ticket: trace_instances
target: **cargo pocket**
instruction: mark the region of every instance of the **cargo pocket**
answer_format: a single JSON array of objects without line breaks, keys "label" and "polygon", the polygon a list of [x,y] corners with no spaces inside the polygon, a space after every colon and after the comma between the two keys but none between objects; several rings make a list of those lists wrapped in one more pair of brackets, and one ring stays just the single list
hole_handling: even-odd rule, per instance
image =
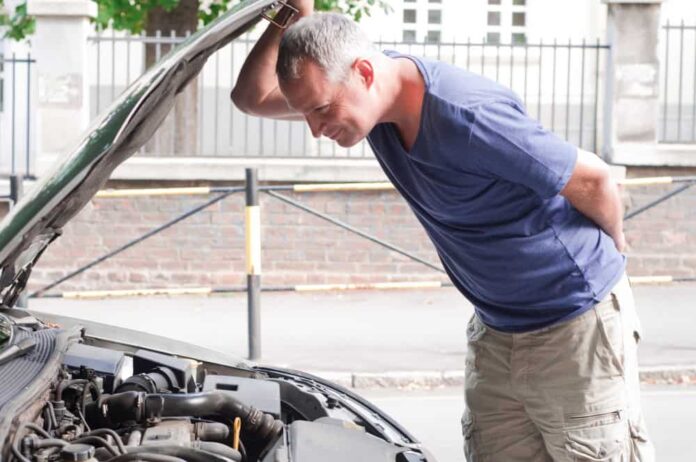
[{"label": "cargo pocket", "polygon": [[626,421],[622,419],[620,410],[583,414],[566,417],[566,449],[571,458],[568,460],[587,462],[620,462],[624,460],[628,452],[627,442],[629,434]]},{"label": "cargo pocket", "polygon": [[654,449],[647,436],[647,434],[643,425],[629,421],[629,425],[631,452],[630,462],[653,462],[655,457],[654,454]]},{"label": "cargo pocket", "polygon": [[611,303],[614,309],[609,309],[595,310],[601,342],[597,345],[599,357],[608,368],[612,376],[624,376],[624,340],[623,321],[618,301],[612,296]]},{"label": "cargo pocket", "polygon": [[486,327],[474,313],[468,323],[466,332],[467,338],[467,348],[465,360],[466,372],[472,372],[478,370],[479,352],[478,344],[483,337],[486,331]]},{"label": "cargo pocket", "polygon": [[[633,338],[636,344],[640,343],[642,336],[642,328],[641,323],[636,311],[635,302],[632,292],[619,291],[611,294],[617,304],[618,308],[622,313],[623,318],[631,330]],[[629,283],[629,291],[630,289],[630,281]]]},{"label": "cargo pocket", "polygon": [[475,422],[474,417],[467,407],[465,410],[461,419],[463,439],[464,439],[464,446],[463,446],[465,457],[468,462],[481,462],[483,459],[480,454],[477,442],[478,436],[475,427]]}]

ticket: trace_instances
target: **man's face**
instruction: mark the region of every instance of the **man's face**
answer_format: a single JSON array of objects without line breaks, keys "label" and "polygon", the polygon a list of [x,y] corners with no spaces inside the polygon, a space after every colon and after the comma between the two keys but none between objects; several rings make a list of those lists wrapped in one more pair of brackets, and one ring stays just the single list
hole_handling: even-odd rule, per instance
[{"label": "man's face", "polygon": [[349,147],[355,145],[365,137],[378,121],[370,96],[370,87],[359,70],[353,67],[345,82],[337,83],[331,82],[320,67],[313,62],[306,61],[302,64],[300,78],[287,82],[280,82],[280,89],[286,98],[291,108],[303,115],[315,137],[325,136],[334,140],[342,147]]}]

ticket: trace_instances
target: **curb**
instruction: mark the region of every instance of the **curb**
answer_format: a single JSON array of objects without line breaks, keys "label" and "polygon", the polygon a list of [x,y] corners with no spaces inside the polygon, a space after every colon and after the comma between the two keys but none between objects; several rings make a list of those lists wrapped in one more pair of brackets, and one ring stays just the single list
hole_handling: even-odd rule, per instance
[{"label": "curb", "polygon": [[[445,370],[443,371],[399,371],[377,372],[345,372],[323,371],[309,371],[312,374],[348,388],[361,389],[395,388],[400,389],[424,389],[444,387],[464,386],[465,370]],[[696,384],[696,365],[684,365],[682,366],[666,366],[644,367],[639,369],[640,382],[644,385],[681,385]]]}]

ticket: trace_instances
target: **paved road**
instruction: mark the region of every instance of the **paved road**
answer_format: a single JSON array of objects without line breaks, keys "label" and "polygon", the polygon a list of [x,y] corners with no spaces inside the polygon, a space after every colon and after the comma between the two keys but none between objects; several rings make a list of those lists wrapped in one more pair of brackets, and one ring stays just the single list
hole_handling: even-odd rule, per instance
[{"label": "paved road", "polygon": [[[472,312],[472,306],[454,289],[398,291],[367,291],[332,293],[264,293],[262,297],[262,325],[263,363],[289,366],[311,371],[364,371],[368,372],[434,370],[463,370],[465,347],[464,328]],[[86,318],[181,339],[242,357],[247,355],[246,299],[244,293],[230,296],[200,297],[158,297],[85,301],[54,299],[30,300],[30,308]],[[636,297],[645,332],[640,354],[641,366],[696,364],[696,338],[693,327],[696,323],[696,284],[679,284],[668,286],[644,286],[636,288]]]},{"label": "paved road", "polygon": [[[369,390],[361,393],[399,421],[427,446],[441,462],[463,461],[459,420],[463,406],[462,390],[450,388],[430,391]],[[693,462],[696,458],[696,389],[690,388],[669,387],[645,389],[643,393],[643,402],[648,428],[656,448],[658,461],[675,462]]]}]

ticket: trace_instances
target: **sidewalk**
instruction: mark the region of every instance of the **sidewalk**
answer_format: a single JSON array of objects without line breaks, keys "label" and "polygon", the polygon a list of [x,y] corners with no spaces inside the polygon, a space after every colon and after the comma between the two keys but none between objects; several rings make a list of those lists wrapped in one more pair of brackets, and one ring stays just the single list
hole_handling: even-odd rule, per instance
[{"label": "sidewalk", "polygon": [[[316,373],[344,384],[356,387],[425,385],[457,385],[462,382],[466,347],[465,328],[473,307],[454,289],[447,289],[313,293],[263,293],[261,298],[262,314],[262,358],[260,364],[289,367]],[[57,299],[32,299],[29,304],[32,310],[52,312],[145,331],[190,342],[245,358],[247,354],[246,294],[236,294],[229,296],[199,297],[154,297],[81,301]],[[667,286],[639,286],[634,289],[644,333],[639,353],[644,380],[652,382],[696,382],[696,284],[675,284]]]}]

